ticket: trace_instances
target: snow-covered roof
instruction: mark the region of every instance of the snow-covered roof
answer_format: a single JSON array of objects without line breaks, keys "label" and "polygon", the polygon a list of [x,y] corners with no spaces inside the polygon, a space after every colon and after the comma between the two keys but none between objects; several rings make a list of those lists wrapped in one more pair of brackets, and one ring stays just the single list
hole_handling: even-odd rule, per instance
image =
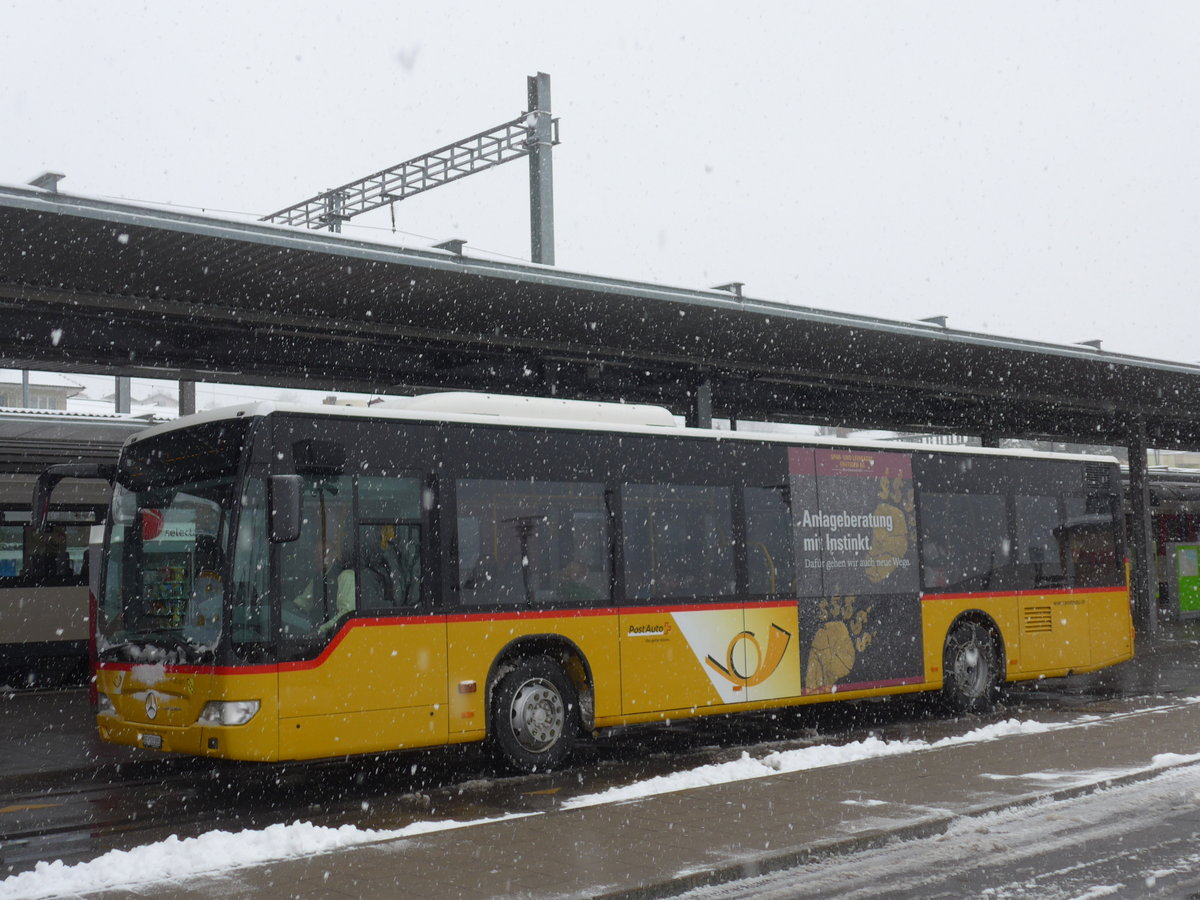
[{"label": "snow-covered roof", "polygon": [[[971,447],[932,447],[928,445],[890,441],[886,442],[774,433],[688,428],[676,425],[673,430],[667,430],[662,424],[650,425],[620,421],[619,414],[607,421],[585,420],[540,416],[447,411],[426,408],[362,407],[281,403],[273,400],[250,403],[210,410],[177,419],[140,432],[129,440],[139,441],[185,427],[229,419],[286,413],[344,418],[408,421],[428,421],[493,426],[500,424],[516,428],[555,429],[576,431],[614,432],[660,436],[697,437],[714,439],[867,449],[883,452],[901,450],[929,453],[951,453],[1019,458],[1106,462],[1118,462],[1113,457],[1019,449],[1006,449]],[[525,398],[490,395],[504,401],[502,410],[520,409],[507,401],[518,401]],[[580,404],[579,409],[593,404]]]}]

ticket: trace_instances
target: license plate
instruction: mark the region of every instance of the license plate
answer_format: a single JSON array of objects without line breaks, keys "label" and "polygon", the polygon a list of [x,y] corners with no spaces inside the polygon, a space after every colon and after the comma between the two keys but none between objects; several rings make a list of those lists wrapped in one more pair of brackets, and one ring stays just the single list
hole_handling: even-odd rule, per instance
[{"label": "license plate", "polygon": [[142,746],[147,749],[160,750],[162,749],[162,736],[154,734],[142,734]]}]

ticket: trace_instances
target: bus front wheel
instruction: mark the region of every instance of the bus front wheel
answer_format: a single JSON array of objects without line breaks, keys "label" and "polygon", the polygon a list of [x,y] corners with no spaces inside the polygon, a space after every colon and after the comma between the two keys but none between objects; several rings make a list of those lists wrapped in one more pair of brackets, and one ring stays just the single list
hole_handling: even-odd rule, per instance
[{"label": "bus front wheel", "polygon": [[517,661],[498,677],[492,696],[491,726],[494,745],[502,759],[515,770],[526,773],[545,771],[561,766],[568,758],[578,735],[579,709],[576,691],[559,664],[546,657],[531,657]]},{"label": "bus front wheel", "polygon": [[978,622],[964,621],[955,625],[948,633],[944,648],[942,697],[951,710],[958,713],[980,713],[990,709],[996,698],[1001,678],[1000,663],[995,640],[990,629]]}]

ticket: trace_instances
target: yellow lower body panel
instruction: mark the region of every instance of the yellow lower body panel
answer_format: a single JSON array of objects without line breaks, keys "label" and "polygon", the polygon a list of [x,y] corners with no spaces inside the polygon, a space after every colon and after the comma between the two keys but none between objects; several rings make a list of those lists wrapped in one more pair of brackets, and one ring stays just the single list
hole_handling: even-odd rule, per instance
[{"label": "yellow lower body panel", "polygon": [[447,742],[447,711],[444,705],[382,710],[280,719],[279,724],[279,759],[284,760],[298,760],[440,745]]}]

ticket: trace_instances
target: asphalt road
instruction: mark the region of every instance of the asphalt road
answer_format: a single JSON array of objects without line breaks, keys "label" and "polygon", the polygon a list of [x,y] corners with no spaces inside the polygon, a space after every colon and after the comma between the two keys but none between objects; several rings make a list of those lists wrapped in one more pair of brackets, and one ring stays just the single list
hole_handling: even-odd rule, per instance
[{"label": "asphalt road", "polygon": [[682,894],[688,900],[737,900],[741,898],[874,898],[886,895],[891,900],[977,897],[1001,900],[1091,898],[1200,898],[1200,764],[1171,770],[1152,779],[1067,800],[1042,802],[958,822],[944,834],[843,856],[757,878]]}]

